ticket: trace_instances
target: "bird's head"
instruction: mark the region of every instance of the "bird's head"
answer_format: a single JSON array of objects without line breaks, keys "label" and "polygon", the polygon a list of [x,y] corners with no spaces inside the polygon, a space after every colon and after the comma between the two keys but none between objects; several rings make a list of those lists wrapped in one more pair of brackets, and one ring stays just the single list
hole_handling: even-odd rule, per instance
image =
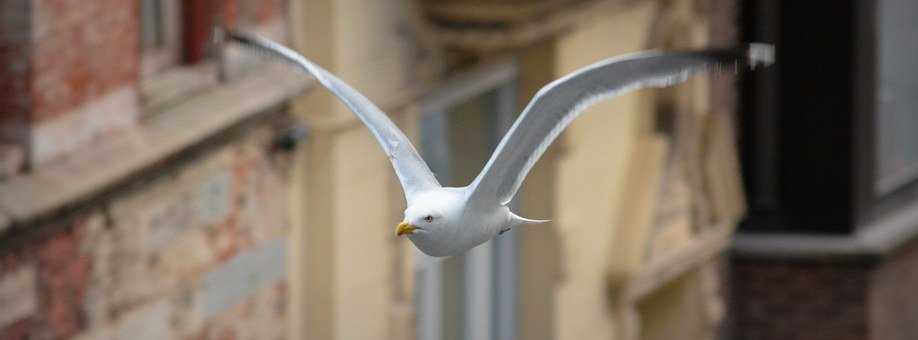
[{"label": "bird's head", "polygon": [[418,197],[410,202],[405,212],[404,219],[396,228],[396,235],[409,237],[420,250],[430,255],[436,256],[437,250],[441,248],[450,239],[449,235],[456,229],[448,227],[460,218],[464,207],[464,202],[459,195],[449,192],[433,192]]}]

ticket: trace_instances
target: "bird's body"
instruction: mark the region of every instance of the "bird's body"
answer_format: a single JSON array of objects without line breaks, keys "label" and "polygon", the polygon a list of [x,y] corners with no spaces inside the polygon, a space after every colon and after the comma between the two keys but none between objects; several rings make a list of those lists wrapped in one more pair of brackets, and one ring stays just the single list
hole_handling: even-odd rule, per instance
[{"label": "bird's body", "polygon": [[561,132],[591,103],[642,88],[668,86],[681,82],[698,73],[724,69],[737,69],[740,63],[752,66],[771,63],[773,53],[770,46],[755,43],[742,50],[725,50],[673,53],[645,52],[600,61],[550,83],[538,92],[502,140],[481,172],[472,183],[465,187],[442,187],[406,137],[380,110],[361,94],[333,75],[286,47],[256,36],[231,32],[229,36],[233,40],[291,62],[313,76],[355,113],[374,135],[391,162],[404,190],[407,205],[403,222],[397,226],[397,235],[405,235],[423,252],[431,256],[440,257],[457,255],[489,240],[503,232],[519,225],[543,223],[548,221],[521,218],[507,207],[533,165]]},{"label": "bird's body", "polygon": [[[504,231],[521,224],[532,223],[543,223],[548,221],[524,219],[516,215],[504,204],[479,204],[468,200],[469,187],[444,187],[430,190],[419,194],[414,204],[410,204],[405,212],[405,220],[416,228],[407,236],[423,253],[436,257],[453,256],[488,241]],[[424,221],[427,216],[433,217],[431,222]]]},{"label": "bird's body", "polygon": [[[431,190],[418,195],[416,204],[409,205],[405,212],[406,221],[417,227],[408,236],[415,245],[426,254],[437,257],[454,255],[478,245],[494,237],[509,224],[509,209],[503,206],[477,207],[473,205],[467,205],[466,192],[465,188],[446,187]],[[429,215],[435,218],[429,223],[423,219]]]}]

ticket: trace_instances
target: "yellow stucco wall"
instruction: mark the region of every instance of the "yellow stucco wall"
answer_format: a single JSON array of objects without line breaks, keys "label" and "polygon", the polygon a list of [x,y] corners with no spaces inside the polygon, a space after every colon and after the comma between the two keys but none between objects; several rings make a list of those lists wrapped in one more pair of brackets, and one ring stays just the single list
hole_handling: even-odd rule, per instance
[{"label": "yellow stucco wall", "polygon": [[[627,95],[591,107],[568,128],[563,136],[564,152],[557,162],[555,213],[554,217],[560,238],[561,278],[555,292],[555,337],[559,339],[613,338],[616,332],[611,307],[607,302],[608,298],[605,269],[614,258],[615,252],[610,246],[623,227],[615,225],[622,196],[621,188],[627,160],[643,120],[650,117],[649,107],[642,104],[641,93]],[[644,2],[598,21],[559,39],[557,43],[557,68],[555,76],[559,77],[587,64],[612,56],[645,49],[656,6],[655,2]]]},{"label": "yellow stucco wall", "polygon": [[[293,199],[298,216],[292,243],[308,249],[298,249],[292,265],[301,276],[291,278],[291,338],[326,339],[369,339],[402,338],[412,326],[405,320],[412,315],[405,311],[406,283],[405,272],[411,269],[411,257],[406,255],[407,241],[396,238],[393,232],[405,203],[390,163],[371,134],[344,105],[322,88],[316,88],[295,106],[310,126],[309,147],[300,149],[299,161],[305,164],[301,169],[298,191],[303,197]],[[317,1],[293,2],[292,9],[300,19],[294,43],[303,53],[360,91],[397,121],[401,119],[403,102],[418,80],[411,71],[415,63],[413,42],[402,35],[410,4],[404,0],[384,0],[368,2],[357,0],[323,0]],[[409,136],[414,129],[404,126]]]},{"label": "yellow stucco wall", "polygon": [[[366,130],[361,128],[347,130],[335,136],[334,161],[337,170],[334,175],[335,221],[329,228],[335,228],[334,252],[336,285],[334,302],[337,306],[335,322],[335,334],[340,339],[377,339],[381,333],[386,335],[391,287],[389,260],[395,251],[387,240],[393,237],[393,226],[398,222],[389,219],[388,206],[385,201],[388,177],[393,175],[385,156],[374,139]],[[354,327],[353,320],[360,320],[360,327]]]}]

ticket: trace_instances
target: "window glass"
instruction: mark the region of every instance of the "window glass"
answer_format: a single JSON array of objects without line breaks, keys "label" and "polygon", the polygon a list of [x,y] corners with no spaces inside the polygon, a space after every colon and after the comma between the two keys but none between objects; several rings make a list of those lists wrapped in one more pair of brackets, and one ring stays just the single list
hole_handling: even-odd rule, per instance
[{"label": "window glass", "polygon": [[908,0],[883,0],[878,2],[877,37],[877,58],[878,64],[877,87],[877,132],[877,166],[875,187],[878,194],[884,194],[911,182],[918,178],[918,37],[918,26],[914,23],[918,15],[918,1]]},{"label": "window glass", "polygon": [[141,70],[141,74],[148,75],[163,71],[177,64],[180,56],[180,19],[179,4],[177,0],[141,0],[140,7],[140,24]]},{"label": "window glass", "polygon": [[141,5],[141,46],[144,51],[154,50],[163,47],[165,38],[165,31],[163,25],[163,21],[162,0],[142,0]]}]

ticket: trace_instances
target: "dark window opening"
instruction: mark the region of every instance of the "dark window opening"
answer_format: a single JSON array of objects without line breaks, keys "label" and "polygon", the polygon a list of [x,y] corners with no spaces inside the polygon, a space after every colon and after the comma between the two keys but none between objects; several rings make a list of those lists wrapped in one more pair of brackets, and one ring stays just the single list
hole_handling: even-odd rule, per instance
[{"label": "dark window opening", "polygon": [[918,192],[918,98],[918,45],[918,26],[911,23],[918,14],[918,4],[908,0],[810,2],[789,0],[775,1],[756,0],[743,3],[744,40],[775,43],[778,62],[771,68],[747,75],[744,80],[743,101],[740,114],[740,144],[745,185],[750,207],[748,217],[741,227],[746,232],[850,233],[913,203]]}]

